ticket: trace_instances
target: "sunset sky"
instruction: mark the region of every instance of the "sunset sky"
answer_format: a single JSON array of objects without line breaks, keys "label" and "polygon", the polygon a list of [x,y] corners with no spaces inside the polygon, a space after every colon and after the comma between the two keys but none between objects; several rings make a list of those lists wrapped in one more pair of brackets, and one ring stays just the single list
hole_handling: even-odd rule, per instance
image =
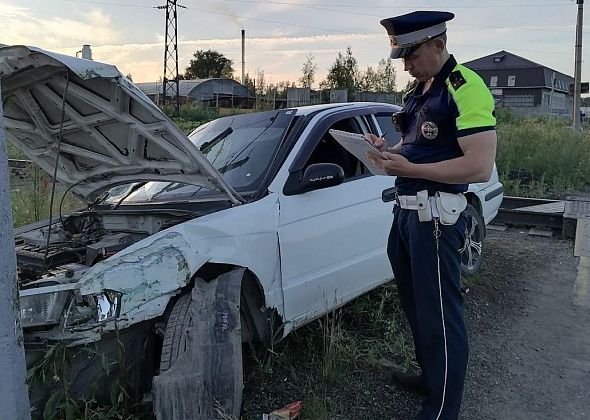
[{"label": "sunset sky", "polygon": [[[506,50],[572,76],[574,72],[575,27],[577,6],[572,0],[498,0],[493,2],[478,0],[385,1],[287,0],[178,0],[186,9],[179,9],[179,60],[182,73],[195,49],[216,49],[232,60],[237,71],[241,68],[240,29],[246,29],[246,69],[251,75],[263,69],[267,83],[283,80],[295,81],[301,74],[301,68],[307,53],[312,53],[318,66],[315,86],[323,79],[338,53],[350,46],[362,70],[388,56],[389,47],[386,33],[379,23],[380,19],[417,10],[443,10],[455,12],[456,18],[449,23],[449,49],[461,63],[502,50]],[[0,0],[0,43],[33,45],[46,49],[73,55],[85,44],[91,44],[94,60],[115,64],[124,74],[131,73],[135,82],[154,81],[162,76],[165,21],[165,11],[152,8],[166,1],[126,0]],[[582,68],[582,81],[590,81],[590,70],[587,59]],[[398,85],[403,86],[408,79],[398,62]],[[590,47],[590,38],[585,28],[583,41],[587,52]],[[590,19],[586,9],[586,22]]]}]

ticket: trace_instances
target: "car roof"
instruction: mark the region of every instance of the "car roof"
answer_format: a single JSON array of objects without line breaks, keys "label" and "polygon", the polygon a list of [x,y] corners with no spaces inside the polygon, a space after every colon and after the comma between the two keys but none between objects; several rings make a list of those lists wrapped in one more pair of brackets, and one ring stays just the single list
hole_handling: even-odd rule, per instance
[{"label": "car roof", "polygon": [[301,116],[310,114],[319,111],[333,110],[354,109],[361,109],[366,107],[379,106],[391,107],[393,109],[397,106],[392,104],[387,103],[373,102],[349,102],[347,103],[337,103],[314,105],[296,107],[290,108],[297,111],[296,115]]}]

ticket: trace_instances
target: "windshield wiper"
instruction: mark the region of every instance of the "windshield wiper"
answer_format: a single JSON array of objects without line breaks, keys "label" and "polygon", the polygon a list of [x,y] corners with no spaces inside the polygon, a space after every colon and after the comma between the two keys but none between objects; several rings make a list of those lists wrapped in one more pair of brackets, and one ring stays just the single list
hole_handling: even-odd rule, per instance
[{"label": "windshield wiper", "polygon": [[147,180],[139,183],[132,186],[128,192],[124,194],[122,198],[112,207],[112,210],[116,210],[129,196],[140,188],[147,184]]},{"label": "windshield wiper", "polygon": [[213,147],[215,144],[224,139],[228,136],[233,133],[234,130],[230,127],[228,127],[223,131],[219,134],[209,141],[205,142],[200,146],[199,151],[204,152],[209,148]]}]

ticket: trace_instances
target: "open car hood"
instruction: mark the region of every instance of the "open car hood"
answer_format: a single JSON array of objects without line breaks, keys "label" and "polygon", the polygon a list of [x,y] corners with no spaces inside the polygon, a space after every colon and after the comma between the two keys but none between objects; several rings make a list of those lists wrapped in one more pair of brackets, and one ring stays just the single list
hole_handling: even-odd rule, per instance
[{"label": "open car hood", "polygon": [[111,65],[49,52],[33,47],[13,46],[0,48],[0,74],[7,139],[53,177],[55,166],[63,107],[64,112],[57,177],[58,181],[72,188],[75,192],[91,200],[98,194],[116,185],[142,181],[168,181],[199,185],[226,194],[233,203],[237,204],[244,201],[181,130],[162,113],[159,108],[130,81]]}]

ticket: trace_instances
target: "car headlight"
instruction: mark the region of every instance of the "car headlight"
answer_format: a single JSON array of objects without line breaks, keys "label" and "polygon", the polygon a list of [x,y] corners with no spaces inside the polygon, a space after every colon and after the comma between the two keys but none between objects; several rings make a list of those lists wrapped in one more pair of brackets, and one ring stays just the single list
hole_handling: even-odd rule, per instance
[{"label": "car headlight", "polygon": [[100,293],[82,296],[78,294],[74,294],[64,314],[64,327],[71,327],[79,326],[83,324],[97,323],[101,323],[109,321],[119,316],[121,307],[121,293],[109,290],[106,290]]},{"label": "car headlight", "polygon": [[96,313],[98,322],[103,322],[108,321],[115,318],[119,315],[120,311],[121,293],[116,292],[112,291],[104,291],[104,292],[93,296],[96,301],[97,307]]},{"label": "car headlight", "polygon": [[52,325],[59,324],[65,306],[71,294],[71,291],[60,291],[56,292],[35,295],[21,296],[20,301],[20,317],[22,328]]}]

